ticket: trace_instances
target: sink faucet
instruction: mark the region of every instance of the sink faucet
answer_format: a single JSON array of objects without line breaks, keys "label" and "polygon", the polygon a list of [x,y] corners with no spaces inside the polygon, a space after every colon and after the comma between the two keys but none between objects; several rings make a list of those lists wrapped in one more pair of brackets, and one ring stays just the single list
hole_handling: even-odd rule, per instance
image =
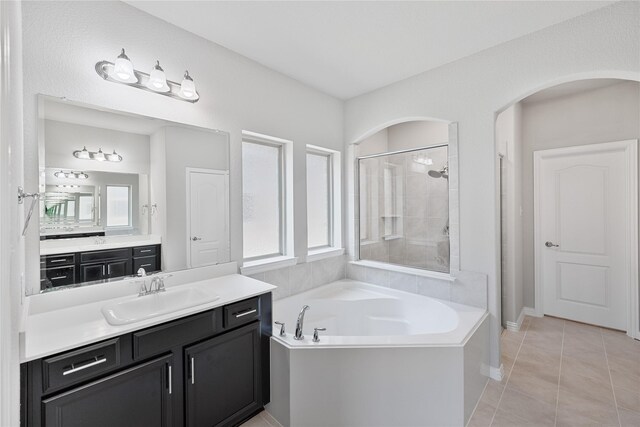
[{"label": "sink faucet", "polygon": [[166,291],[164,281],[164,277],[154,276],[148,288],[146,286],[146,281],[143,281],[138,296],[143,296],[157,293]]},{"label": "sink faucet", "polygon": [[297,319],[295,332],[294,339],[299,340],[300,340],[304,339],[303,330],[304,316],[306,311],[310,308],[308,305],[304,305],[301,310]]}]

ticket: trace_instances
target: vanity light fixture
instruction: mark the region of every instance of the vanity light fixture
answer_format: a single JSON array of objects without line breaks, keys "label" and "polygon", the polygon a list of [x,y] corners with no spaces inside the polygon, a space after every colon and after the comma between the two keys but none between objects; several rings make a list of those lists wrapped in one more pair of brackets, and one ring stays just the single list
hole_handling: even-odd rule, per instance
[{"label": "vanity light fixture", "polygon": [[54,175],[56,178],[75,179],[87,179],[90,177],[87,173],[79,171],[70,171],[66,172],[61,170],[62,171],[55,172]]},{"label": "vanity light fixture", "polygon": [[90,160],[115,162],[119,162],[123,160],[123,157],[114,150],[110,155],[109,153],[105,154],[100,147],[98,152],[92,152],[87,150],[86,146],[81,150],[77,150],[73,152],[74,157],[79,159]]},{"label": "vanity light fixture", "polygon": [[56,185],[57,188],[79,188],[79,185]]},{"label": "vanity light fixture", "polygon": [[114,63],[104,60],[96,63],[95,68],[96,72],[104,79],[111,82],[123,84],[140,89],[167,96],[187,102],[194,103],[199,100],[199,95],[195,89],[195,85],[192,78],[186,70],[181,84],[175,82],[167,79],[164,71],[157,60],[149,74],[134,69],[131,61],[123,48],[121,52]]}]

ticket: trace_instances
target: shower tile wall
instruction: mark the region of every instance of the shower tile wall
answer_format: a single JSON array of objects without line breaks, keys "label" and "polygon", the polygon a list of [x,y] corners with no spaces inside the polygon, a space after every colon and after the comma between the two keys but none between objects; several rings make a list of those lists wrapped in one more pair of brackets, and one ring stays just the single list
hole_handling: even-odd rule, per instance
[{"label": "shower tile wall", "polygon": [[[363,189],[368,195],[361,194],[361,200],[368,205],[360,210],[367,213],[361,233],[364,238],[360,248],[360,259],[391,263],[445,272],[449,272],[449,195],[448,180],[442,177],[435,178],[427,174],[429,170],[441,170],[447,163],[447,146],[420,151],[432,159],[433,164],[429,166],[414,161],[415,152],[411,152],[364,160],[365,166],[361,161],[361,177],[368,179]],[[399,199],[393,212],[389,212],[389,206],[394,199],[384,187],[384,167],[393,169],[397,180],[401,180],[401,185],[394,187],[395,195]],[[396,223],[393,235],[388,237],[389,226],[385,229],[386,221]]]}]

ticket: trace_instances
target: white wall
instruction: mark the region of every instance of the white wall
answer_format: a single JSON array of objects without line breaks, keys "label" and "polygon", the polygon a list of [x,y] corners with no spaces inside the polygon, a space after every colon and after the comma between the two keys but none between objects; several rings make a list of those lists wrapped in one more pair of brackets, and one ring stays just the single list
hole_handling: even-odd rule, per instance
[{"label": "white wall", "polygon": [[501,219],[502,245],[501,249],[502,267],[501,275],[502,291],[502,322],[516,323],[523,308],[523,260],[522,253],[523,249],[522,238],[523,233],[522,218],[522,178],[521,103],[516,103],[498,115],[496,122],[496,141],[497,151],[502,157],[501,179],[502,183],[501,202]]},{"label": "white wall", "polygon": [[538,150],[633,139],[640,139],[640,83],[627,81],[610,86],[538,102],[523,102],[522,113],[523,168],[522,177],[523,225],[524,233],[523,240],[524,250],[523,254],[524,264],[524,305],[530,307],[534,307],[534,256],[533,197],[533,152]]},{"label": "white wall", "polygon": [[21,281],[24,264],[24,246],[19,232],[22,222],[23,210],[17,202],[16,189],[22,182],[22,154],[23,140],[22,117],[22,71],[21,2],[0,2],[0,76],[0,161],[0,362],[0,426],[19,426],[20,381],[19,376],[19,329],[24,288]]},{"label": "white wall", "polygon": [[444,144],[448,142],[448,123],[444,122],[430,121],[410,121],[392,126],[388,128],[388,151],[393,151],[416,148],[439,144]]},{"label": "white wall", "polygon": [[[230,195],[231,260],[242,260],[241,135],[242,129],[275,136],[294,141],[294,201],[295,253],[303,258],[306,254],[306,143],[343,152],[343,103],[226,49],[119,2],[23,2],[24,69],[25,167],[27,188],[37,188],[37,121],[36,94],[41,93],[95,105],[230,132]],[[198,103],[192,104],[104,81],[94,71],[95,63],[104,59],[113,60],[123,46],[136,68],[145,71],[159,58],[170,80],[179,80],[186,68],[193,77],[201,97]],[[32,228],[28,235],[32,249],[26,255],[29,264],[29,280],[37,280],[37,228]]]},{"label": "white wall", "polygon": [[345,107],[345,143],[352,143],[372,132],[407,118],[434,117],[459,123],[460,215],[461,269],[489,274],[489,309],[492,314],[491,347],[491,364],[495,369],[499,364],[499,299],[497,279],[499,266],[498,251],[498,224],[494,136],[495,114],[515,101],[542,88],[565,81],[596,76],[621,77],[640,80],[640,2],[619,2],[610,6],[542,30],[347,101]]}]

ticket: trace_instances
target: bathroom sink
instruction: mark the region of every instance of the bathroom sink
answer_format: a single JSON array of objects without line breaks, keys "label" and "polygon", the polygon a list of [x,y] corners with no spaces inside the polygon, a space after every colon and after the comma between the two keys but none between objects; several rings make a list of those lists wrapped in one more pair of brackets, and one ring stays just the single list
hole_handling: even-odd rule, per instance
[{"label": "bathroom sink", "polygon": [[101,309],[103,315],[109,324],[117,326],[132,323],[196,306],[209,303],[221,298],[217,295],[210,294],[200,289],[188,288],[169,289],[167,291],[139,297],[133,297],[124,301],[117,302],[104,305]]}]

